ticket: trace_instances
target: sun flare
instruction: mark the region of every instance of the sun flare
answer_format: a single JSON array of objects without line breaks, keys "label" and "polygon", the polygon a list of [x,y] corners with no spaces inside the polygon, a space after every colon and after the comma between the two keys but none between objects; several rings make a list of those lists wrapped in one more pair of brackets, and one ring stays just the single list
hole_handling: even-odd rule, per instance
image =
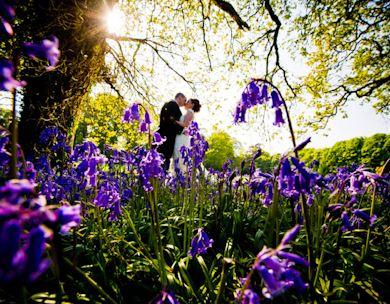
[{"label": "sun flare", "polygon": [[120,34],[124,32],[125,30],[125,14],[119,8],[115,7],[113,9],[109,11],[105,18],[106,22],[107,30],[112,34]]}]

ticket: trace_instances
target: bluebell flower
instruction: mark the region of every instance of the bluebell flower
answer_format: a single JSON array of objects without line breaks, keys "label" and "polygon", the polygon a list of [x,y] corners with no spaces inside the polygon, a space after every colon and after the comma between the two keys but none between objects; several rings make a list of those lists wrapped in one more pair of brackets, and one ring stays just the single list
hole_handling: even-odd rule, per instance
[{"label": "bluebell flower", "polygon": [[272,108],[280,108],[280,107],[283,103],[277,91],[273,90],[271,93],[272,104]]},{"label": "bluebell flower", "polygon": [[311,141],[311,137],[308,137],[308,138],[299,144],[295,147],[294,152],[296,152],[301,150]]},{"label": "bluebell flower", "polygon": [[261,98],[265,101],[269,99],[268,92],[268,88],[267,84],[263,84],[261,92]]},{"label": "bluebell flower", "polygon": [[197,228],[197,233],[193,238],[191,242],[191,247],[188,253],[188,255],[192,257],[192,258],[199,254],[203,254],[206,253],[207,249],[212,247],[213,241],[214,243],[213,239],[209,239],[208,235],[206,233],[203,228]]},{"label": "bluebell flower", "polygon": [[236,290],[236,294],[235,299],[240,302],[238,303],[245,304],[260,304],[260,298],[258,294],[251,289],[250,288],[246,288],[248,289],[245,289],[243,295],[241,295],[242,290],[240,289]]},{"label": "bluebell flower", "polygon": [[58,38],[54,36],[49,37],[41,41],[36,43],[28,42],[24,43],[23,47],[25,54],[31,58],[35,59],[37,58],[42,59],[46,59],[49,63],[48,70],[52,69],[56,66],[59,61],[60,53],[59,46],[59,42]]},{"label": "bluebell flower", "polygon": [[177,300],[172,292],[168,292],[164,290],[150,303],[155,304],[179,304],[179,301]]},{"label": "bluebell flower", "polygon": [[148,125],[145,120],[142,120],[139,126],[139,131],[142,133],[148,133]]},{"label": "bluebell flower", "polygon": [[353,229],[353,227],[351,223],[350,218],[347,211],[343,211],[341,215],[342,225],[341,229],[343,232],[348,231],[352,231]]},{"label": "bluebell flower", "polygon": [[166,140],[166,138],[161,136],[158,132],[155,132],[154,134],[154,138],[153,145],[158,146],[163,144]]},{"label": "bluebell flower", "polygon": [[299,292],[304,292],[307,288],[308,284],[303,282],[300,272],[293,268],[296,263],[306,267],[308,266],[308,262],[303,258],[293,253],[286,252],[285,249],[288,248],[288,243],[298,234],[300,227],[298,224],[286,233],[281,242],[276,249],[270,249],[265,246],[259,253],[253,266],[253,269],[256,269],[264,282],[263,295],[268,298],[273,298],[283,293],[289,288],[293,288]]},{"label": "bluebell flower", "polygon": [[81,205],[76,205],[72,206],[68,205],[64,205],[62,206],[56,210],[57,220],[58,224],[61,226],[60,233],[64,234],[68,233],[70,229],[79,225],[80,225],[81,221]]},{"label": "bluebell flower", "polygon": [[26,85],[26,81],[19,81],[15,79],[14,79],[13,75],[15,71],[15,69],[11,61],[7,60],[0,60],[0,91],[7,91],[11,92],[20,87],[22,87]]},{"label": "bluebell flower", "polygon": [[139,105],[138,103],[134,103],[128,108],[124,111],[124,114],[122,120],[124,122],[128,122],[128,123],[136,121],[140,121]]},{"label": "bluebell flower", "polygon": [[283,118],[282,110],[280,108],[276,108],[275,113],[275,118],[274,125],[279,126],[279,127],[285,123],[285,122]]},{"label": "bluebell flower", "polygon": [[8,1],[4,0],[0,0],[0,33],[3,33],[8,35],[12,35],[13,33],[12,24],[14,20],[15,16],[15,1],[11,0]]},{"label": "bluebell flower", "polygon": [[144,190],[148,192],[153,190],[153,187],[151,181],[152,178],[162,179],[166,175],[162,165],[164,164],[163,156],[154,149],[150,149],[147,153],[142,159],[139,165],[140,177]]},{"label": "bluebell flower", "polygon": [[370,226],[373,226],[377,218],[377,217],[374,213],[374,215],[370,217],[371,216],[367,213],[361,210],[357,209],[355,209],[354,211],[353,209],[353,214],[357,217],[369,223]]},{"label": "bluebell flower", "polygon": [[45,233],[42,228],[38,227],[31,230],[28,241],[24,249],[25,256],[19,261],[24,264],[24,276],[28,282],[33,282],[42,274],[47,270],[51,263],[49,259],[43,259],[45,248]]}]

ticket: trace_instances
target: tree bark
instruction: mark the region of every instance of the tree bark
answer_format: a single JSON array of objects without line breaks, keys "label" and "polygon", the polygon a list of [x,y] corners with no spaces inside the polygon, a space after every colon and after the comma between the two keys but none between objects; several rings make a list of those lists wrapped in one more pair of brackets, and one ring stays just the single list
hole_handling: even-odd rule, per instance
[{"label": "tree bark", "polygon": [[100,0],[34,0],[25,5],[21,6],[21,11],[17,13],[20,20],[17,31],[22,34],[24,40],[39,40],[52,35],[58,36],[60,42],[61,56],[59,66],[53,71],[47,71],[39,64],[34,62],[28,63],[26,68],[21,71],[22,76],[28,83],[24,91],[19,131],[19,141],[26,155],[30,157],[39,150],[39,134],[47,126],[56,126],[67,134],[70,141],[73,127],[81,104],[93,85],[105,71],[104,59],[108,47],[105,39],[106,33],[104,17],[106,12],[117,0],[104,1]]}]

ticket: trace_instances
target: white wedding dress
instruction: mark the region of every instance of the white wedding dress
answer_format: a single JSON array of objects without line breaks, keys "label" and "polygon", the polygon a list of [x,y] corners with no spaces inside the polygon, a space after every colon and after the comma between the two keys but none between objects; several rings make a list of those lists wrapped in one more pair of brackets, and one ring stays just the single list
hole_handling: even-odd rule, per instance
[{"label": "white wedding dress", "polygon": [[[187,171],[187,165],[184,164],[183,161],[180,150],[182,146],[189,147],[190,145],[190,138],[187,132],[187,128],[184,128],[182,134],[177,135],[175,141],[173,157],[174,163],[178,162],[178,165],[181,171],[184,173]],[[180,117],[180,122],[184,122],[186,115],[192,113],[192,115],[194,115],[194,111],[192,109],[188,109],[186,113]]]}]

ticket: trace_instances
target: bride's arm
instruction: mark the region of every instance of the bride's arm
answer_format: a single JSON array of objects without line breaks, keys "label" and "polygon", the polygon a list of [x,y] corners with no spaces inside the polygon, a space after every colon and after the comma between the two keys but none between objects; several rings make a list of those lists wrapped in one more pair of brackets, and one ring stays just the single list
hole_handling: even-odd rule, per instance
[{"label": "bride's arm", "polygon": [[189,126],[193,119],[193,113],[191,112],[187,112],[184,117],[184,118],[183,122],[177,121],[175,122],[179,125],[183,127],[184,127],[184,128]]}]

